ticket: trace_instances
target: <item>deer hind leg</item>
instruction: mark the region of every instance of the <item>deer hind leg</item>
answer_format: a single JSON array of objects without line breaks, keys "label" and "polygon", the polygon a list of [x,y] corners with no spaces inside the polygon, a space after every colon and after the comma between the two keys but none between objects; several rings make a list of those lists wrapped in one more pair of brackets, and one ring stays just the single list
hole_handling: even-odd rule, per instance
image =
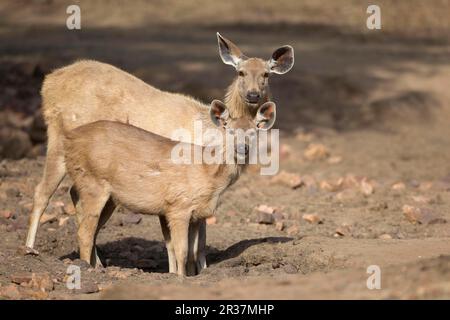
[{"label": "deer hind leg", "polygon": [[90,184],[87,189],[83,188],[80,192],[80,199],[82,211],[81,213],[76,213],[80,216],[79,218],[78,239],[80,251],[80,258],[95,267],[97,264],[97,259],[95,247],[95,243],[97,231],[103,211],[110,196],[109,193],[100,186],[94,184]]},{"label": "deer hind leg", "polygon": [[177,271],[176,257],[172,241],[169,227],[166,218],[163,216],[159,216],[161,227],[165,242],[168,256],[169,270],[170,273],[176,273]]},{"label": "deer hind leg", "polygon": [[66,172],[64,161],[62,138],[57,130],[49,125],[48,130],[48,137],[47,154],[43,176],[40,182],[37,186],[34,193],[34,201],[29,223],[29,227],[26,242],[26,246],[30,248],[34,248],[35,241],[40,219],[48,205],[50,199],[53,194],[65,176]]},{"label": "deer hind leg", "polygon": [[95,266],[96,268],[103,267],[101,260],[98,255],[96,243],[97,236],[100,230],[106,223],[109,220],[113,213],[116,208],[116,204],[114,202],[111,198],[109,198],[104,207],[101,213],[99,221],[97,227],[94,239],[94,247],[93,247],[96,263],[95,261]]}]

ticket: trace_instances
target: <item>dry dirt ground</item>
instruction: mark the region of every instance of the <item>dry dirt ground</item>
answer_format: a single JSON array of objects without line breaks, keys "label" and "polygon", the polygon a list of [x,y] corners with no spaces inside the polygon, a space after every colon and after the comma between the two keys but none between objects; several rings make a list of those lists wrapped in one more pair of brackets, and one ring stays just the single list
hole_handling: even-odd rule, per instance
[{"label": "dry dirt ground", "polygon": [[[277,125],[281,130],[280,173],[277,178],[262,176],[252,168],[223,196],[216,220],[208,226],[208,268],[199,275],[182,279],[167,273],[167,258],[157,217],[137,216],[119,209],[99,235],[98,244],[106,268],[92,269],[78,259],[75,221],[67,192],[71,181],[65,180],[53,198],[37,237],[38,256],[20,254],[18,247],[24,244],[33,191],[41,176],[45,159],[40,149],[19,160],[4,159],[0,163],[0,298],[53,299],[141,298],[158,299],[204,299],[225,298],[229,299],[388,298],[450,298],[450,83],[450,52],[448,41],[362,34],[325,26],[293,22],[274,24],[230,24],[184,28],[173,26],[118,28],[93,27],[74,33],[51,25],[38,28],[1,26],[0,41],[2,84],[0,94],[1,108],[18,111],[29,116],[40,107],[39,92],[43,74],[79,58],[94,58],[117,65],[162,89],[187,93],[206,101],[223,97],[224,89],[232,81],[233,70],[221,63],[216,50],[215,30],[239,43],[246,54],[268,57],[273,49],[286,43],[293,45],[296,52],[296,65],[288,75],[271,77],[272,92],[279,108]],[[72,263],[81,267],[82,290],[66,289],[67,269]],[[366,285],[370,265],[379,265],[381,272],[381,290],[369,290]],[[47,274],[54,284],[43,283]],[[32,282],[28,281],[32,272],[38,274]],[[274,213],[260,213],[257,208]]]}]

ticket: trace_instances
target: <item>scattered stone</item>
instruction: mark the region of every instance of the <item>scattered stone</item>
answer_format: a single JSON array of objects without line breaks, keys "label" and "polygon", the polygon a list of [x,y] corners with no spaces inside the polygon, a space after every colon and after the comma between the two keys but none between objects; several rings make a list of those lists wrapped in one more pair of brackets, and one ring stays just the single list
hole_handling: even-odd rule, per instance
[{"label": "scattered stone", "polygon": [[217,219],[216,216],[210,216],[212,217],[208,217],[206,220],[207,225],[212,225],[217,223]]},{"label": "scattered stone", "polygon": [[18,273],[16,274],[12,274],[10,277],[12,282],[20,285],[25,283],[28,284],[32,279],[32,273]]},{"label": "scattered stone", "polygon": [[22,296],[17,285],[15,284],[11,284],[3,287],[0,287],[0,297],[7,298],[5,299],[17,300],[21,298]]},{"label": "scattered stone", "polygon": [[427,224],[446,223],[446,220],[436,215],[435,212],[430,209],[426,208],[420,208],[408,205],[404,205],[402,208],[403,213],[408,221],[415,224]]},{"label": "scattered stone", "polygon": [[424,182],[420,183],[419,188],[419,190],[423,191],[427,191],[431,189],[433,187],[433,183],[428,181],[426,182]]},{"label": "scattered stone", "polygon": [[0,212],[0,216],[6,219],[10,219],[13,215],[11,211],[9,210],[3,210]]},{"label": "scattered stone", "polygon": [[288,235],[295,235],[299,233],[299,227],[295,225],[292,226],[286,229],[286,231]]},{"label": "scattered stone", "polygon": [[392,236],[389,234],[383,234],[381,235],[377,238],[385,240],[392,239]]},{"label": "scattered stone", "polygon": [[361,187],[361,192],[366,196],[368,196],[374,193],[374,188],[372,184],[364,178],[361,182],[360,189]]},{"label": "scattered stone", "polygon": [[272,214],[274,219],[277,222],[285,219],[286,217],[284,213],[277,211],[276,211]]},{"label": "scattered stone", "polygon": [[129,213],[127,214],[125,214],[122,218],[122,224],[125,225],[134,224],[138,224],[141,222],[142,218],[143,217],[139,214]]},{"label": "scattered stone", "polygon": [[67,222],[69,219],[69,217],[60,217],[58,221],[58,225],[59,227],[63,227]]},{"label": "scattered stone", "polygon": [[78,290],[76,290],[77,293],[88,294],[96,293],[100,291],[98,285],[95,283],[91,281],[82,281],[81,286],[82,287]]},{"label": "scattered stone", "polygon": [[327,148],[324,145],[315,143],[311,143],[306,149],[303,154],[306,159],[312,161],[317,160],[321,160],[325,159],[329,156],[329,152]]},{"label": "scattered stone", "polygon": [[41,216],[40,220],[40,224],[43,225],[43,224],[53,222],[57,220],[57,214],[49,214],[45,213]]},{"label": "scattered stone", "polygon": [[334,182],[330,182],[325,180],[321,181],[320,186],[321,189],[325,191],[331,192],[335,192],[341,189],[343,189],[342,188],[344,184],[344,180],[345,179],[341,178]]},{"label": "scattered stone", "polygon": [[343,229],[345,228],[338,227],[335,232],[334,236],[337,237],[342,237],[346,235],[347,231],[348,230]]},{"label": "scattered stone", "polygon": [[416,196],[413,196],[411,197],[413,201],[417,202],[418,203],[425,204],[429,204],[433,202],[433,200],[431,198],[420,195]]},{"label": "scattered stone", "polygon": [[44,292],[52,291],[54,289],[54,285],[53,281],[48,272],[44,272],[42,273],[20,273],[11,275],[11,281],[16,284],[20,284],[21,286],[25,286],[34,288]]},{"label": "scattered stone", "polygon": [[300,176],[296,174],[290,173],[283,170],[280,173],[271,178],[271,182],[276,183],[282,184],[289,187],[293,189],[297,189],[303,185],[303,182]]},{"label": "scattered stone", "polygon": [[322,223],[322,219],[316,214],[304,214],[302,217],[302,219],[310,223],[315,224],[320,224]]},{"label": "scattered stone", "polygon": [[326,161],[330,164],[337,164],[341,162],[342,161],[342,157],[340,156],[332,156]]},{"label": "scattered stone", "polygon": [[402,182],[398,182],[398,183],[393,184],[391,188],[393,190],[398,191],[402,191],[406,189],[406,185]]},{"label": "scattered stone", "polygon": [[281,231],[285,228],[283,227],[285,227],[283,222],[281,221],[277,221],[279,222],[276,222],[275,226],[276,230]]},{"label": "scattered stone", "polygon": [[314,136],[312,133],[307,133],[301,132],[296,135],[296,139],[303,142],[309,142],[313,140]]},{"label": "scattered stone", "polygon": [[292,264],[288,264],[284,266],[283,270],[288,274],[294,274],[298,273],[298,272],[297,268],[293,265]]},{"label": "scattered stone", "polygon": [[274,222],[274,218],[272,214],[270,213],[259,211],[257,213],[256,222],[260,224],[273,224]]},{"label": "scattered stone", "polygon": [[260,205],[255,209],[259,212],[267,213],[269,214],[273,214],[275,212],[275,208],[262,204],[263,205]]},{"label": "scattered stone", "polygon": [[232,217],[237,216],[237,212],[233,210],[228,210],[225,214],[227,215],[225,216]]},{"label": "scattered stone", "polygon": [[130,277],[133,273],[133,271],[131,270],[124,270],[113,268],[109,268],[107,269],[112,269],[108,271],[108,275],[115,278],[120,279],[125,279]]},{"label": "scattered stone", "polygon": [[351,189],[347,189],[337,193],[335,196],[336,200],[341,201],[347,201],[353,199],[357,197],[357,193],[355,190]]}]

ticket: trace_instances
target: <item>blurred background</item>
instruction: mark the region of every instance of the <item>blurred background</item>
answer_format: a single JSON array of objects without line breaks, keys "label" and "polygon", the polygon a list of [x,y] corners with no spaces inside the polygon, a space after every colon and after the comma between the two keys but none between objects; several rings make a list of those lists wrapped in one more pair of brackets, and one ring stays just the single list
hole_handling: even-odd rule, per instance
[{"label": "blurred background", "polygon": [[[126,1],[116,0],[77,1],[51,0],[3,0],[0,4],[0,122],[2,126],[0,157],[18,158],[44,154],[45,128],[39,116],[40,99],[39,92],[44,76],[54,69],[80,59],[95,59],[118,66],[160,89],[189,94],[206,102],[223,97],[225,90],[235,75],[233,68],[223,64],[218,55],[215,32],[219,32],[240,46],[246,55],[268,59],[275,48],[288,43],[295,48],[296,62],[294,69],[284,76],[273,76],[270,80],[274,99],[281,109],[277,125],[288,133],[311,126],[345,130],[351,130],[389,124],[400,118],[400,122],[429,119],[432,111],[439,103],[432,93],[421,89],[421,85],[406,87],[406,82],[398,78],[404,70],[412,71],[419,77],[425,76],[420,68],[449,66],[449,0],[376,1],[382,12],[382,30],[368,30],[366,25],[368,1],[343,0],[337,1],[287,0],[283,1],[239,0],[216,1],[180,0]],[[81,30],[68,30],[66,26],[66,7],[77,3],[81,9]],[[26,133],[5,131],[5,125]]]}]

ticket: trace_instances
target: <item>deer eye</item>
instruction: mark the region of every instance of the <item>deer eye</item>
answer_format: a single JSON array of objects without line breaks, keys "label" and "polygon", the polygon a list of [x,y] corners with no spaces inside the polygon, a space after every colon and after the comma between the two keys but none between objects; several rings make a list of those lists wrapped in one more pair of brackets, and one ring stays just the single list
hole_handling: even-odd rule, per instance
[{"label": "deer eye", "polygon": [[245,75],[243,71],[239,71],[238,74],[239,76],[243,77]]}]

